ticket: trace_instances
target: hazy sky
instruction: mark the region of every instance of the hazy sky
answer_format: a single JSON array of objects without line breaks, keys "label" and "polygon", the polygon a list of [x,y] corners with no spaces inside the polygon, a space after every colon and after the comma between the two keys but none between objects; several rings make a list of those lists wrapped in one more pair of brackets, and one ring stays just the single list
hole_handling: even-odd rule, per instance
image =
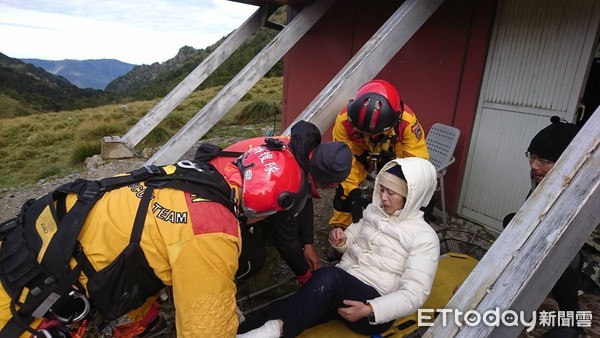
[{"label": "hazy sky", "polygon": [[110,58],[133,64],[150,64],[156,62],[163,62],[175,56],[180,48],[186,45],[199,49],[209,46],[238,27],[256,11],[257,7],[226,0],[0,0],[0,52],[12,58],[34,58],[50,60],[73,59],[77,60]]}]

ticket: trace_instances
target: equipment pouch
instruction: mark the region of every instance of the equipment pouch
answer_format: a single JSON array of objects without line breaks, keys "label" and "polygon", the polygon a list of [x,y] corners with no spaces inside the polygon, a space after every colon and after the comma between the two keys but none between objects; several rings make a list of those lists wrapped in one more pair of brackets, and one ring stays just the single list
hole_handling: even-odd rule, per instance
[{"label": "equipment pouch", "polygon": [[115,319],[144,304],[148,297],[154,296],[164,285],[160,279],[155,275],[153,270],[149,265],[139,244],[135,243],[130,243],[111,264],[94,274],[90,279],[87,285],[87,289],[91,299],[99,311],[109,320]]}]

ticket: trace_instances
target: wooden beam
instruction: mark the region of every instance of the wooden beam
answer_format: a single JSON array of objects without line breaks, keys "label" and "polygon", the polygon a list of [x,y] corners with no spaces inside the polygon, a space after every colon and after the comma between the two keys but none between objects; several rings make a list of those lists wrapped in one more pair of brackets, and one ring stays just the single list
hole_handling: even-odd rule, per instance
[{"label": "wooden beam", "polygon": [[291,49],[294,45],[327,11],[335,1],[331,0],[319,0],[306,7],[247,65],[210,101],[175,135],[148,160],[146,164],[164,165],[176,161],[188,150],[230,110],[273,66],[279,60]]},{"label": "wooden beam", "polygon": [[120,140],[125,146],[131,149],[134,147],[145,137],[186,98],[211,74],[252,34],[257,31],[267,9],[266,7],[261,7],[247,20],[228,37],[185,78],[125,134]]},{"label": "wooden beam", "polygon": [[[545,178],[528,199],[447,305],[446,309],[458,309],[463,313],[473,310],[480,314],[498,308],[501,314],[505,310],[523,311],[529,315],[538,308],[562,273],[600,221],[600,193],[598,189],[600,178],[600,107],[590,118]],[[426,333],[424,337],[517,337],[524,326],[487,326],[482,323],[476,326],[460,325],[449,319],[443,327],[441,315]]]},{"label": "wooden beam", "polygon": [[406,0],[399,8],[324,88],[319,94],[282,133],[282,135],[289,135],[292,126],[298,121],[302,120],[311,122],[317,126],[323,134],[333,123],[339,110],[347,104],[349,99],[353,97],[362,84],[372,79],[380,72],[430,16],[434,13],[444,0]]}]

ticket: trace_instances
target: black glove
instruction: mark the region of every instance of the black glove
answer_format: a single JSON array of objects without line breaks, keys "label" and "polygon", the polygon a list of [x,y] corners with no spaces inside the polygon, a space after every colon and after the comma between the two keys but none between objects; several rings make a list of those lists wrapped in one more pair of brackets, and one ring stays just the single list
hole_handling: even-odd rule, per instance
[{"label": "black glove", "polygon": [[368,151],[364,151],[361,155],[354,155],[356,161],[363,165],[364,169],[368,171],[370,168],[370,154]]},{"label": "black glove", "polygon": [[512,220],[516,214],[517,213],[511,213],[507,215],[503,218],[503,228],[506,228],[508,225]]},{"label": "black glove", "polygon": [[396,154],[394,152],[390,151],[382,151],[380,154],[380,160],[377,166],[379,172],[389,161],[390,161],[397,158]]},{"label": "black glove", "polygon": [[350,202],[350,207],[351,211],[350,212],[352,216],[352,222],[355,223],[362,219],[363,213],[363,201],[362,194],[359,188],[355,188],[349,193],[348,198]]},{"label": "black glove", "polygon": [[339,184],[336,189],[336,191],[335,195],[333,199],[333,207],[336,211],[343,212],[350,212],[351,210],[350,206],[350,202],[346,195],[344,194],[344,190],[343,185]]}]

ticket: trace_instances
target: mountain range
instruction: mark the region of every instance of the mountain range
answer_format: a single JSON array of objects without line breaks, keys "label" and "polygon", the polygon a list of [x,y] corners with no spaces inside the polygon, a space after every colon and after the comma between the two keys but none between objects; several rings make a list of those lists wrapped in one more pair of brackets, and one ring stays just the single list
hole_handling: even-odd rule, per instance
[{"label": "mountain range", "polygon": [[[135,66],[116,60],[91,60],[79,61],[71,60],[57,61],[39,60],[39,66],[34,65],[32,59],[25,59],[27,62],[0,53],[0,119],[56,111],[80,109],[112,103],[123,103],[142,100],[150,100],[164,97],[188,75],[226,39],[224,37],[212,45],[203,49],[197,49],[187,46],[182,47],[174,57],[162,63]],[[273,29],[262,27],[253,34],[202,83],[198,89],[225,85],[265,47],[278,32]],[[82,73],[78,78],[93,77],[102,77],[99,72],[107,72],[107,78],[122,73],[104,86],[103,90],[92,87],[82,88],[75,85],[77,81],[68,79],[69,74]],[[283,60],[280,60],[265,76],[283,76]],[[285,6],[281,6],[270,18],[280,22],[285,22],[286,14]],[[126,67],[133,67],[126,72]]]},{"label": "mountain range", "polygon": [[51,74],[42,69],[0,53],[0,118],[14,117],[44,112],[77,109],[95,105],[101,102],[107,103],[107,96],[103,91],[91,89],[82,89],[72,84],[64,77]]},{"label": "mountain range", "polygon": [[32,64],[43,69],[52,74],[64,77],[70,82],[80,88],[88,88],[104,90],[107,84],[118,77],[127,73],[137,65],[122,62],[118,60],[112,59],[84,60],[64,60],[58,61],[35,59],[21,59],[23,62]]}]

